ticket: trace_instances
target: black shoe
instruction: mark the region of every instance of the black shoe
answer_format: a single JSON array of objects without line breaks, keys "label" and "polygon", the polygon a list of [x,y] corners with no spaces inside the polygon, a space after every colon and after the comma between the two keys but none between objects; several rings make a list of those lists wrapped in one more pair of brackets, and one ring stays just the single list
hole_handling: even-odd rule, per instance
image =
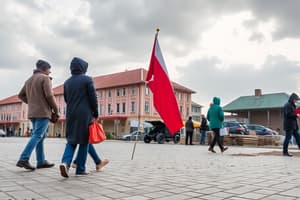
[{"label": "black shoe", "polygon": [[216,153],[213,148],[209,147],[208,151],[211,151],[212,153]]},{"label": "black shoe", "polygon": [[224,147],[223,150],[221,150],[222,153],[226,151],[228,148],[229,147]]},{"label": "black shoe", "polygon": [[293,155],[288,153],[283,153],[283,156],[292,157],[293,157]]},{"label": "black shoe", "polygon": [[85,176],[90,174],[87,172],[80,172],[75,174],[78,176]]},{"label": "black shoe", "polygon": [[37,165],[37,169],[46,168],[50,168],[54,166],[55,164],[54,163],[50,163],[47,161],[46,160],[43,164],[39,165]]},{"label": "black shoe", "polygon": [[28,160],[19,160],[16,165],[18,167],[28,169],[33,171],[34,169],[35,171],[35,167],[34,167],[30,164]]}]

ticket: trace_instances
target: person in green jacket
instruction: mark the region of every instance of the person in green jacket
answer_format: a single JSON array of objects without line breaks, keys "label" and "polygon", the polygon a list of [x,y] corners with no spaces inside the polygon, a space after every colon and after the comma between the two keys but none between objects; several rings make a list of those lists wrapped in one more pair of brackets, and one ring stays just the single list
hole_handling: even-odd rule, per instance
[{"label": "person in green jacket", "polygon": [[214,153],[217,153],[214,151],[214,147],[217,142],[222,152],[226,151],[229,148],[223,146],[223,139],[221,135],[220,137],[220,128],[222,128],[222,126],[224,119],[224,113],[220,105],[220,101],[221,101],[219,97],[214,97],[213,100],[213,102],[210,107],[207,114],[207,119],[210,123],[209,124],[210,128],[214,133],[214,137],[212,141],[208,150]]}]

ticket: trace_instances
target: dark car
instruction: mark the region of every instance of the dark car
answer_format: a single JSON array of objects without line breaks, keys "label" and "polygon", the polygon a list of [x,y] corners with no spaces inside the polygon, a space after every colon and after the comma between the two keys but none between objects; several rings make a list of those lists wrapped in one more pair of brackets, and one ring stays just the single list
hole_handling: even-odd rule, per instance
[{"label": "dark car", "polygon": [[278,135],[278,133],[277,132],[262,125],[254,124],[247,124],[248,129],[251,130],[255,131],[256,133],[256,135]]},{"label": "dark car", "polygon": [[227,121],[223,122],[223,127],[225,127],[229,129],[229,133],[234,134],[238,134],[247,135],[248,133],[248,129],[247,125],[246,125],[243,123],[241,123],[237,121]]},{"label": "dark car", "polygon": [[145,121],[148,123],[152,125],[153,126],[149,128],[145,136],[144,137],[144,142],[146,143],[150,143],[152,140],[159,143],[159,144],[163,144],[166,140],[166,142],[172,141],[176,144],[179,142],[180,138],[180,132],[178,132],[173,135],[172,136],[170,132],[163,122],[159,121]]},{"label": "dark car", "polygon": [[145,135],[145,132],[139,131],[134,131],[128,134],[123,135],[121,136],[121,140],[133,141],[134,140],[143,140]]}]

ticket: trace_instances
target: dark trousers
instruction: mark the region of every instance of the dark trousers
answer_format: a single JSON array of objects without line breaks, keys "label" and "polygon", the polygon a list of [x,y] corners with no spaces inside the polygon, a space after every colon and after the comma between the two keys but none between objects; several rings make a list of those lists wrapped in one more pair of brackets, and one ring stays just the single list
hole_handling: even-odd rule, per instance
[{"label": "dark trousers", "polygon": [[300,149],[300,136],[298,132],[298,130],[286,130],[286,134],[285,139],[283,145],[283,154],[287,154],[288,152],[288,146],[290,141],[292,137],[292,135],[293,135],[295,139],[299,149]]},{"label": "dark trousers", "polygon": [[186,135],[185,142],[186,146],[188,144],[188,140],[189,138],[190,144],[192,144],[193,132],[194,131],[186,131]]},{"label": "dark trousers", "polygon": [[220,130],[220,128],[213,128],[212,130],[214,133],[214,137],[210,145],[210,147],[212,150],[217,142],[219,147],[220,147],[220,148],[222,152],[224,148],[223,145],[223,136],[220,136],[219,132]]}]

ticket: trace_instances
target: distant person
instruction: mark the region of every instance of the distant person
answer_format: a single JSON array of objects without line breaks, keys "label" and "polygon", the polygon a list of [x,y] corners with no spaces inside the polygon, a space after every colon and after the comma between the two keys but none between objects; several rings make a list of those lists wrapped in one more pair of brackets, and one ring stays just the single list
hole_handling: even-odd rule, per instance
[{"label": "distant person", "polygon": [[210,129],[214,132],[214,136],[209,148],[208,151],[212,151],[210,152],[216,153],[214,149],[215,144],[218,143],[219,146],[221,151],[222,152],[226,151],[229,148],[223,146],[223,136],[220,136],[220,128],[222,128],[222,126],[224,119],[224,113],[220,105],[220,101],[221,101],[219,97],[214,97],[213,99],[213,103],[210,107],[207,114],[207,119],[210,123],[209,125]]},{"label": "distant person", "polygon": [[38,60],[36,64],[36,68],[33,73],[33,74],[25,83],[18,96],[22,101],[28,104],[28,118],[31,120],[33,129],[32,130],[31,137],[22,153],[21,154],[16,166],[27,169],[31,170],[35,170],[35,167],[30,164],[29,161],[32,152],[35,148],[36,154],[37,164],[37,168],[49,168],[55,165],[45,160],[44,149],[44,139],[45,139],[51,114],[53,111],[58,116],[58,109],[52,89],[51,77],[48,75],[51,73],[50,69],[51,67],[49,63],[42,60]]},{"label": "distant person", "polygon": [[64,83],[64,99],[66,103],[67,107],[66,112],[66,136],[67,142],[62,158],[62,164],[59,166],[61,175],[66,178],[70,177],[69,176],[69,169],[71,165],[72,161],[77,145],[79,145],[76,160],[76,175],[87,175],[86,169],[86,165],[87,155],[89,147],[88,141],[89,137],[88,128],[89,124],[92,122],[93,118],[98,118],[98,106],[96,93],[94,85],[92,78],[86,75],[88,67],[88,63],[82,59],[75,56],[72,60],[70,65],[71,77],[67,79]]},{"label": "distant person", "polygon": [[300,118],[300,114],[298,114],[295,112],[296,108],[296,103],[299,99],[299,97],[297,94],[293,93],[292,93],[289,98],[288,102],[284,105],[284,129],[286,133],[285,139],[283,145],[283,156],[288,156],[290,157],[294,155],[288,153],[288,146],[291,140],[291,139],[293,135],[295,139],[299,149],[300,149],[300,137],[298,131],[299,127],[298,126],[297,119]]},{"label": "distant person", "polygon": [[186,122],[185,124],[186,134],[185,144],[188,145],[188,141],[189,139],[189,144],[192,145],[193,145],[192,141],[193,135],[194,127],[191,115]]},{"label": "distant person", "polygon": [[200,144],[203,145],[205,144],[206,136],[206,131],[210,130],[209,129],[207,122],[207,119],[206,119],[204,114],[201,115],[201,119],[200,134]]}]

